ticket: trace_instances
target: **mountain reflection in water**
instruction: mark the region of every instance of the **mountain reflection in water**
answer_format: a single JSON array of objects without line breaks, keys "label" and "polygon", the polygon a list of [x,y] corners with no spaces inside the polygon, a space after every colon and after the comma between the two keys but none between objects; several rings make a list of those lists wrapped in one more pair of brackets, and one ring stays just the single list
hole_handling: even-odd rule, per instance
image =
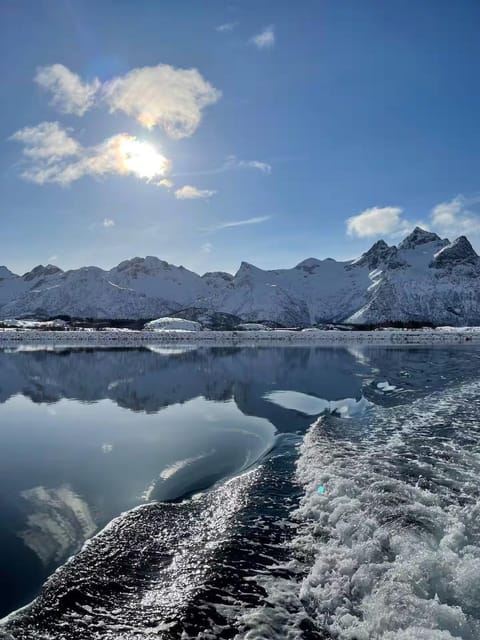
[{"label": "mountain reflection in water", "polygon": [[[274,447],[277,433],[305,431],[316,414],[344,406],[363,406],[369,401],[378,404],[409,402],[416,396],[442,386],[442,370],[462,360],[462,349],[450,350],[429,365],[425,349],[378,349],[266,348],[133,349],[0,350],[0,574],[2,578],[0,616],[34,598],[44,580],[91,536],[121,512],[147,502],[177,500],[207,488],[252,466]],[[462,362],[462,376],[476,375],[476,355],[470,368]],[[386,394],[376,385],[385,379],[398,390]]]}]

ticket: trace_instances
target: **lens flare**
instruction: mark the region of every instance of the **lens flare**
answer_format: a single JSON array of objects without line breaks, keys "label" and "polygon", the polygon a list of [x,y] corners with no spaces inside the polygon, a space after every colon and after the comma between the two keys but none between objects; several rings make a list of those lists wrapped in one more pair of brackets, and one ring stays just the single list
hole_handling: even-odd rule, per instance
[{"label": "lens flare", "polygon": [[152,129],[156,124],[156,120],[157,120],[154,115],[144,112],[137,117],[139,123],[143,126],[148,129]]}]

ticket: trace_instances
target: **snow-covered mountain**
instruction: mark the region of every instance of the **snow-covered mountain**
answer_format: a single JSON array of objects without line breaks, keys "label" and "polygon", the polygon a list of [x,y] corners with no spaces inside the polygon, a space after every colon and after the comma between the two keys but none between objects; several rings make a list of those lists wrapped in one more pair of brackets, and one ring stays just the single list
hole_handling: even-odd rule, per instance
[{"label": "snow-covered mountain", "polygon": [[314,324],[327,322],[378,323],[417,321],[439,324],[480,324],[480,259],[465,236],[451,242],[418,227],[397,246],[390,246],[381,239],[356,260],[346,261],[307,259],[292,268],[266,271],[244,262],[234,276],[221,272],[210,272],[201,276],[182,267],[174,266],[155,257],[135,258],[125,261],[108,271],[93,266],[65,272],[52,265],[39,266],[22,276],[15,275],[5,267],[0,267],[0,318],[66,315],[79,318],[148,319],[194,309],[230,314],[246,321],[273,321],[285,326]]}]

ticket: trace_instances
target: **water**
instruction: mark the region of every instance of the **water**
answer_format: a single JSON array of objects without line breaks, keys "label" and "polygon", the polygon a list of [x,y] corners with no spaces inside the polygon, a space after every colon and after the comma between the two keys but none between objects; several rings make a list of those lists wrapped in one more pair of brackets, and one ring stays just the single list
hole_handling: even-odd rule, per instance
[{"label": "water", "polygon": [[6,615],[39,596],[33,605],[10,617],[0,629],[0,637],[30,639],[246,638],[381,640],[478,640],[480,636],[480,413],[480,350],[474,347],[329,349],[328,348],[236,348],[28,351],[0,352],[0,615]]}]

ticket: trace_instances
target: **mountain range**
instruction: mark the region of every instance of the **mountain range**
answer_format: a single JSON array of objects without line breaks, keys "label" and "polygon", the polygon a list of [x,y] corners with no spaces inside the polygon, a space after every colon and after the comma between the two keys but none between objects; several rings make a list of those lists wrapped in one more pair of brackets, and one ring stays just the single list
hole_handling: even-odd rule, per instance
[{"label": "mountain range", "polygon": [[177,267],[155,257],[135,258],[125,261],[108,271],[94,266],[65,271],[53,265],[39,266],[20,277],[0,265],[0,318],[69,316],[73,318],[114,319],[150,319],[195,310],[205,313],[218,312],[235,316],[245,321],[271,321],[283,326],[308,326],[325,323],[382,324],[393,322],[426,322],[436,324],[465,325],[480,324],[480,258],[466,237],[461,236],[452,242],[417,226],[397,247],[380,240],[356,260],[344,261],[309,258],[290,269],[263,270],[243,261],[236,275],[220,272],[209,272],[201,276],[181,266]]}]

